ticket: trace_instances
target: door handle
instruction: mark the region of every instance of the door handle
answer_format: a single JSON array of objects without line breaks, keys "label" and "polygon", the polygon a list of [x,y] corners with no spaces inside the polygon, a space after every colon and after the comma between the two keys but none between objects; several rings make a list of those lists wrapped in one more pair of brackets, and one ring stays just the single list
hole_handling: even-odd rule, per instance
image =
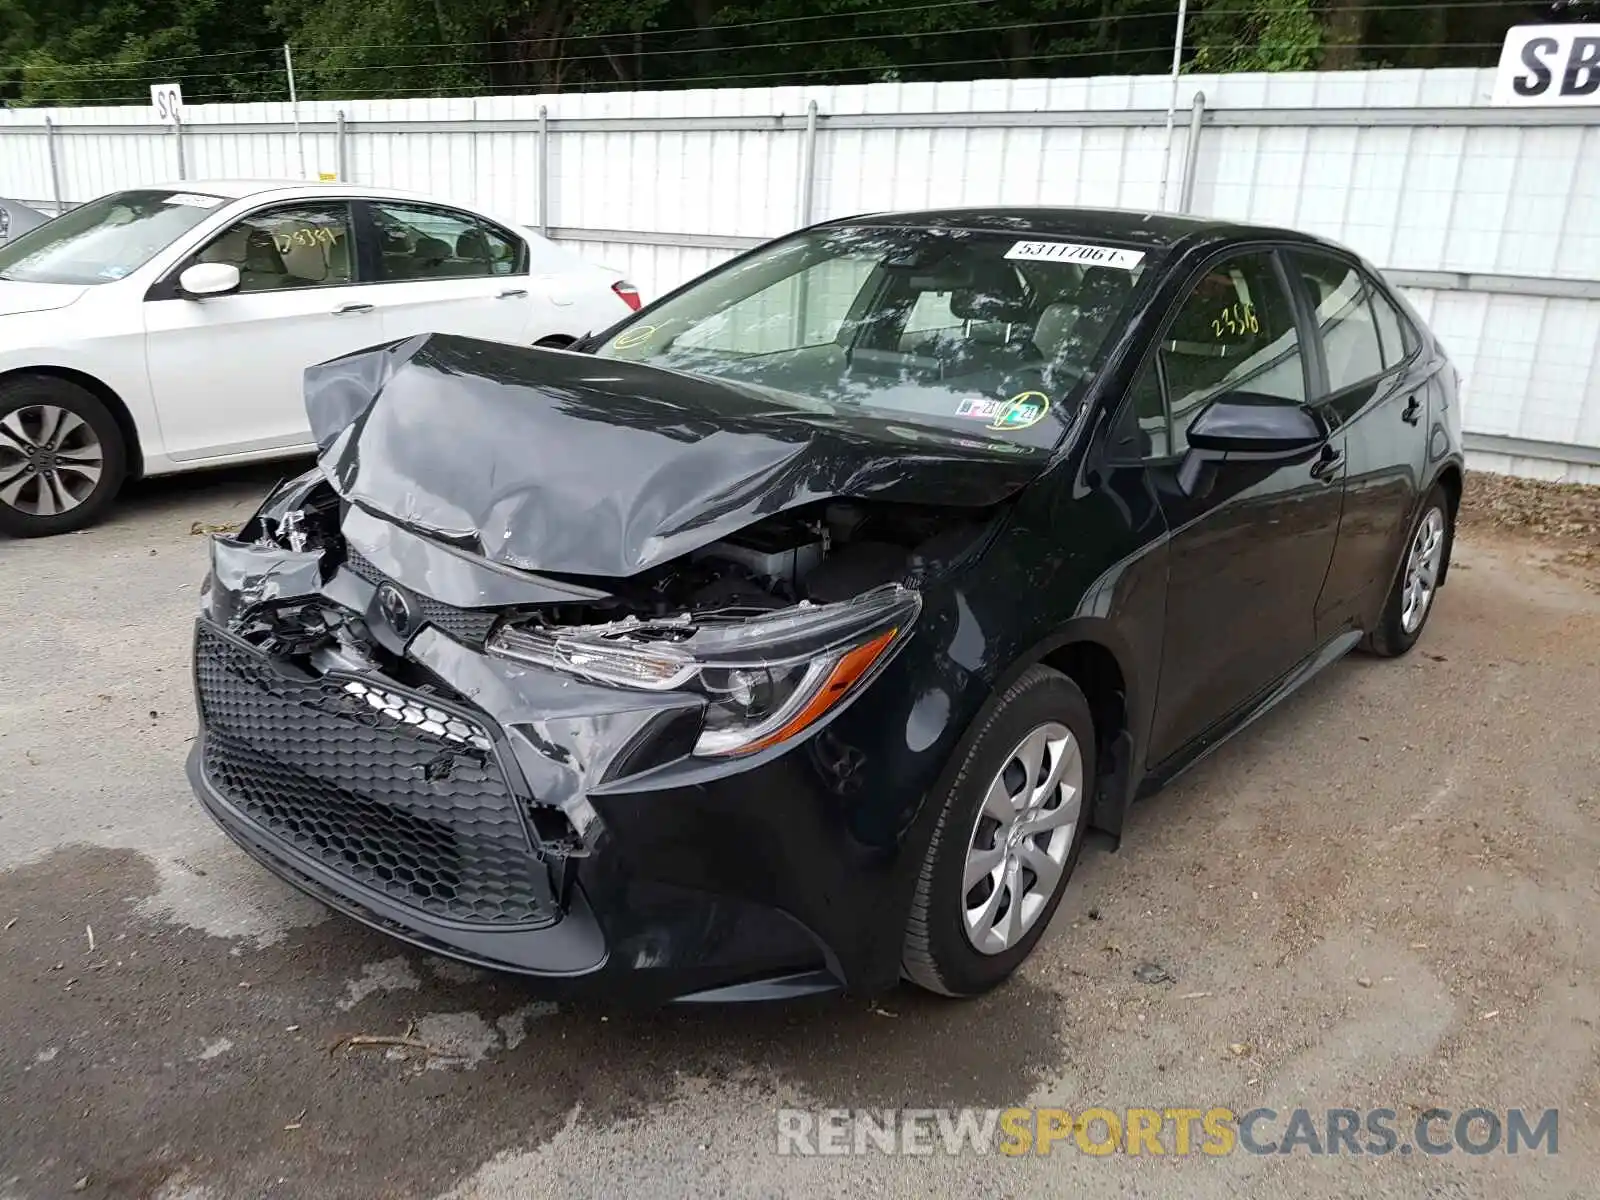
[{"label": "door handle", "polygon": [[513,298],[526,296],[528,293],[526,289],[509,289],[501,291],[496,298]]},{"label": "door handle", "polygon": [[1416,396],[1412,395],[1409,399],[1407,404],[1401,415],[1401,419],[1410,425],[1416,425],[1419,421],[1421,406]]},{"label": "door handle", "polygon": [[372,312],[375,306],[370,303],[350,303],[341,306],[332,311],[337,315]]},{"label": "door handle", "polygon": [[1345,459],[1344,452],[1330,447],[1325,447],[1321,457],[1311,466],[1310,473],[1313,478],[1327,482],[1336,477],[1343,467]]}]

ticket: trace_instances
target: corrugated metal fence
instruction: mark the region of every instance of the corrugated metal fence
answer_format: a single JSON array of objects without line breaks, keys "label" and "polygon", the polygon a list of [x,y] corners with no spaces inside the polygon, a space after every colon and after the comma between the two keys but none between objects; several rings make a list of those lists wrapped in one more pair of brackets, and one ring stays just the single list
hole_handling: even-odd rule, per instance
[{"label": "corrugated metal fence", "polygon": [[180,177],[338,178],[450,195],[536,227],[625,272],[651,295],[676,285],[748,245],[812,220],[871,210],[954,205],[1049,204],[1151,208],[1166,205],[1191,212],[1301,227],[1347,243],[1369,257],[1405,290],[1449,346],[1468,380],[1465,415],[1477,466],[1600,483],[1600,109],[1491,109],[1491,71],[1448,70],[1184,77],[1174,136],[1167,137],[1168,79],[1145,77],[301,103],[297,127],[289,104],[209,105],[188,110],[178,131],[157,125],[152,110],[131,107],[0,111],[0,193],[50,209],[124,187]]}]

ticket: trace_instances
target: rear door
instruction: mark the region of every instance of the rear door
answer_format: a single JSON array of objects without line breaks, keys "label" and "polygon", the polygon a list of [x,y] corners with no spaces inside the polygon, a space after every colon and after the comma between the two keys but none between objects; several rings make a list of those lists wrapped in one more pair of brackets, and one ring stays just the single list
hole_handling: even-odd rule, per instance
[{"label": "rear door", "polygon": [[1418,352],[1420,341],[1409,321],[1358,262],[1328,253],[1296,250],[1286,255],[1292,281],[1302,292],[1315,321],[1324,369],[1316,404],[1343,438],[1346,457],[1345,503],[1333,558],[1317,610],[1318,635],[1325,639],[1346,628],[1370,628],[1393,577],[1426,470],[1427,380]]},{"label": "rear door", "polygon": [[529,333],[541,308],[549,308],[549,301],[530,286],[527,247],[521,238],[465,211],[438,206],[387,200],[361,201],[362,230],[369,244],[385,337],[392,340],[432,331],[524,345],[537,339]]},{"label": "rear door", "polygon": [[[384,341],[374,302],[378,289],[362,280],[352,248],[352,215],[348,201],[285,201],[259,209],[219,233],[151,288],[143,306],[149,378],[168,454],[178,461],[310,445],[311,437],[304,404],[303,373],[307,367]],[[239,268],[242,286],[234,294],[187,299],[177,287],[177,275],[196,262],[224,262]]]},{"label": "rear door", "polygon": [[1187,428],[1212,400],[1227,392],[1241,390],[1305,403],[1311,394],[1314,367],[1305,350],[1308,333],[1275,253],[1265,248],[1222,255],[1202,270],[1159,339],[1159,348],[1135,383],[1134,407],[1158,496],[1171,533],[1163,659],[1148,761],[1154,767],[1215,727],[1279,680],[1317,648],[1315,608],[1333,552],[1342,502],[1337,439],[1317,455],[1289,462],[1225,462],[1209,468],[1192,495],[1177,487],[1178,470],[1188,449]]}]

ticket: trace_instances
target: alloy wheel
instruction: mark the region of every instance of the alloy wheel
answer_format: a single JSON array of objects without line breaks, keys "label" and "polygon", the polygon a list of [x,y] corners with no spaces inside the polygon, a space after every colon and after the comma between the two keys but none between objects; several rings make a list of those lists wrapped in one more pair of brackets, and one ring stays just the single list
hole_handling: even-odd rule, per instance
[{"label": "alloy wheel", "polygon": [[1434,596],[1445,543],[1445,519],[1441,510],[1435,507],[1429,509],[1418,526],[1408,553],[1401,611],[1401,625],[1405,634],[1414,634],[1419,630],[1426,616]]},{"label": "alloy wheel", "polygon": [[56,516],[78,508],[92,495],[100,481],[105,463],[104,447],[91,425],[76,413],[54,404],[25,405],[0,418],[0,502],[26,515],[41,517]]},{"label": "alloy wheel", "polygon": [[1051,721],[1033,729],[1013,748],[988,788],[975,821],[964,866],[963,883],[963,925],[970,944],[982,954],[996,955],[1016,945],[1032,927],[1061,883],[1082,806],[1084,775],[1081,751],[1069,728]]}]

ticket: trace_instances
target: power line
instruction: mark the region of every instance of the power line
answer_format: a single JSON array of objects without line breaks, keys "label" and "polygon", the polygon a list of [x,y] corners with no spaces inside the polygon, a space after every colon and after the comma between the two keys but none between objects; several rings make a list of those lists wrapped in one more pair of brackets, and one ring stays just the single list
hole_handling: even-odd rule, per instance
[{"label": "power line", "polygon": [[[861,35],[762,44],[758,48],[764,51],[816,45],[832,45],[892,39],[947,37],[1037,27],[1038,22],[1014,22],[1003,24],[952,29]],[[348,66],[323,66],[312,62],[302,69],[308,74],[350,73],[393,70],[403,67],[430,67],[442,64],[423,62],[397,62]],[[602,54],[571,56],[488,59],[470,63],[464,60],[442,65],[499,65],[515,63],[609,61],[614,55]],[[284,68],[278,66],[269,69],[182,74],[181,80],[237,78],[265,75],[284,75]],[[684,55],[728,52],[729,47],[690,47],[628,52],[627,57]],[[153,77],[151,71],[133,75],[94,77],[96,82],[139,82]],[[1120,20],[1141,20],[1153,18],[1173,18],[1175,13],[1148,13],[1116,18]],[[1051,26],[1097,23],[1101,18],[1080,18],[1051,23]],[[463,43],[458,45],[519,46],[524,43],[502,41],[490,43]],[[392,47],[400,54],[423,47]],[[90,68],[75,68],[86,72]]]},{"label": "power line", "polygon": [[[445,43],[304,45],[293,48],[303,51],[460,49],[498,46],[551,45],[616,38],[652,37],[705,32],[721,33],[822,20],[889,17],[907,13],[988,6],[996,0],[941,0],[937,2],[840,13],[818,14],[662,30],[611,30],[537,38]],[[1024,27],[1057,28],[1068,26],[1164,19],[1176,21],[1177,9],[1151,12],[992,25],[959,30],[906,31],[833,38],[800,40],[764,45],[763,49],[896,38],[946,36],[960,33],[997,31]],[[32,77],[51,72],[70,74],[135,66],[126,60],[99,60],[73,64],[16,62],[0,65],[0,72],[20,71]],[[251,49],[137,60],[147,66],[233,57],[263,57],[279,53],[279,47]],[[1342,7],[1345,12],[1385,12],[1426,11],[1440,7],[1439,3],[1410,3],[1401,4],[1367,3]],[[728,52],[727,46],[635,51],[630,56]],[[1504,0],[1458,0],[1444,4],[1451,9],[1477,9],[1504,6]],[[1254,8],[1241,16],[1306,12],[1300,4]],[[259,71],[193,73],[179,72],[186,78],[221,78],[237,75],[277,73],[277,68]],[[137,75],[97,76],[101,81],[135,81],[148,78],[149,72]],[[605,54],[567,57],[565,61],[582,61],[612,57]],[[388,69],[386,67],[352,68],[318,68],[324,70]]]},{"label": "power line", "polygon": [[[730,31],[822,20],[842,20],[854,17],[886,17],[905,13],[988,5],[996,0],[939,0],[939,2],[848,12],[839,12],[766,19],[757,21],[649,30],[616,30],[588,33],[559,35],[547,38],[515,39],[516,44],[527,42],[546,44],[599,39],[609,37],[647,37]],[[506,44],[506,39],[487,42],[431,43],[416,44],[416,48],[429,49],[454,48]],[[305,46],[300,49],[387,49],[382,45]],[[1175,18],[1176,10],[1171,15]]]},{"label": "power line", "polygon": [[[77,71],[125,67],[133,64],[125,60],[86,60],[79,63],[32,63],[21,61],[0,65],[0,72]],[[281,47],[267,47],[257,49],[214,52],[180,56],[136,60],[151,65],[231,57],[262,57],[281,54]]]},{"label": "power line", "polygon": [[[1111,58],[1133,54],[1148,54],[1148,47],[1059,53],[1040,53],[1008,57],[952,59],[908,64],[871,64],[819,68],[796,71],[679,76],[643,81],[640,90],[653,90],[677,84],[715,83],[736,80],[763,79],[872,72],[885,73],[971,65],[1002,65],[1006,63],[1046,60],[1055,61],[1098,57]],[[378,90],[372,97],[340,97],[380,99],[468,92],[485,95],[508,92],[547,96],[618,86],[616,81],[578,81],[559,85],[556,90],[544,90],[527,83],[494,84],[486,83]],[[1500,42],[1425,43],[1370,43],[1342,44],[1353,50],[1460,49],[1500,49]],[[93,106],[121,103],[148,103],[148,96],[52,98],[50,105],[29,105],[35,107]],[[258,92],[242,96],[230,93],[210,93],[191,98],[194,103],[212,100],[226,103],[285,102],[274,93]],[[450,61],[415,65],[433,67],[477,66],[482,64]],[[203,123],[187,126],[194,133],[205,132]],[[1242,49],[1255,44],[1242,42],[1222,49]],[[505,61],[540,62],[548,60],[530,59]]]},{"label": "power line", "polygon": [[[1141,48],[1126,48],[1119,50],[1097,50],[1059,54],[1043,53],[1015,56],[1006,59],[986,58],[950,59],[899,66],[891,65],[865,65],[818,68],[812,70],[673,77],[646,81],[646,87],[651,90],[675,84],[696,84],[746,80],[870,72],[883,73],[961,66],[984,65],[999,66],[1007,62],[1074,59],[1097,57],[1111,58],[1150,52]],[[394,98],[468,92],[486,95],[507,92],[547,96],[617,86],[613,81],[582,81],[558,86],[559,90],[543,91],[529,84],[472,84],[383,90],[372,98]],[[1383,49],[1415,49],[1441,45],[1437,43],[1359,43],[1347,47],[1356,50]],[[1443,43],[1444,48],[1475,49],[1498,48],[1499,42]],[[436,66],[459,66],[463,63],[441,63]],[[1247,43],[1239,43],[1233,48],[1244,48]]]},{"label": "power line", "polygon": [[[877,42],[892,38],[937,38],[1041,27],[1038,22],[1016,22],[1004,24],[939,30],[867,35],[770,43],[748,48],[766,51],[821,45],[836,45],[863,42]],[[492,59],[482,60],[485,65],[495,66],[518,63],[558,62],[564,64],[589,61],[610,61],[615,55],[597,54],[572,56]],[[404,65],[428,66],[433,64],[387,64],[344,66],[311,66],[306,69],[320,73],[347,73],[392,70]],[[714,53],[728,54],[730,47],[696,47],[692,48],[628,52],[624,57],[663,56]],[[1099,17],[1049,23],[1053,26],[1099,22]],[[1118,18],[1122,20],[1136,20],[1157,17],[1171,17],[1175,14],[1157,13]]]},{"label": "power line", "polygon": [[[939,3],[800,16],[662,30],[614,30],[540,38],[506,39],[487,41],[411,44],[415,49],[460,49],[486,46],[531,44],[544,45],[578,41],[674,35],[707,32],[717,33],[821,20],[845,20],[861,17],[877,18],[912,12],[987,5],[996,0],[945,0]],[[1431,10],[1442,6],[1452,9],[1504,8],[1506,0],[1438,0],[1400,4],[1376,3],[1341,5],[1341,12],[1384,12]],[[1175,8],[1151,12],[1079,18],[1046,19],[1023,23],[1030,27],[1052,28],[1067,25],[1097,24],[1150,19],[1176,20],[1179,11]],[[818,39],[811,43],[777,43],[772,45],[817,44],[836,41],[873,40],[884,37],[931,36],[939,31],[921,31],[914,33],[888,33],[849,38]],[[295,45],[294,50],[354,50],[395,48],[384,44]],[[1303,13],[1308,9],[1298,4],[1255,7],[1240,16]],[[660,51],[642,51],[634,53],[696,53],[701,47]],[[727,52],[728,46],[705,48],[712,52]],[[1011,25],[986,27],[995,29],[1019,27]]]}]

